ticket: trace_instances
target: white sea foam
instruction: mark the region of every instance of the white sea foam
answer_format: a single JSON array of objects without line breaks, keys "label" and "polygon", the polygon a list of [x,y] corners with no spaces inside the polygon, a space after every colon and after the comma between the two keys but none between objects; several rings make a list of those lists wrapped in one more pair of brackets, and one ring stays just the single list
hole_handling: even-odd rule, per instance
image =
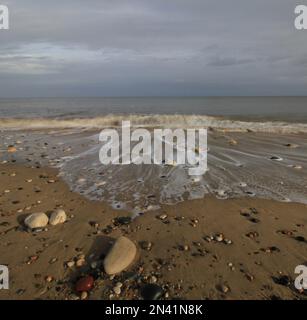
[{"label": "white sea foam", "polygon": [[[50,121],[44,118],[45,127],[35,127],[43,123],[36,120],[23,123],[24,128],[40,128],[44,130],[24,130],[5,132],[1,135],[5,148],[20,141],[18,152],[13,154],[2,152],[0,160],[6,161],[13,157],[19,161],[30,158],[32,164],[50,165],[58,167],[62,176],[69,184],[72,189],[91,199],[106,201],[113,205],[145,212],[148,207],[164,204],[172,204],[189,199],[201,198],[208,194],[212,194],[222,199],[240,197],[257,197],[282,201],[292,201],[307,203],[307,134],[288,134],[289,133],[306,132],[306,125],[276,122],[243,122],[203,116],[127,116],[123,119],[133,119],[132,125],[156,128],[162,126],[175,127],[210,127],[218,129],[226,128],[224,133],[214,131],[209,133],[208,172],[204,175],[194,178],[187,175],[187,166],[149,165],[103,166],[99,161],[99,151],[101,147],[98,137],[99,130],[105,127],[116,127],[120,130],[123,116],[110,116],[100,118]],[[55,126],[48,130],[50,123],[61,124],[63,127]],[[245,133],[247,129],[265,133]],[[67,123],[72,124],[68,130],[60,129],[67,127]],[[279,132],[287,134],[268,134],[269,132]],[[88,132],[81,132],[80,128],[87,128]],[[274,159],[283,159],[275,162]],[[232,133],[228,131],[240,131]]]},{"label": "white sea foam", "polygon": [[114,115],[110,114],[105,116],[92,118],[55,119],[41,118],[35,118],[31,119],[27,118],[0,118],[0,129],[5,130],[62,129],[66,128],[69,129],[100,129],[108,127],[117,127],[121,125],[122,120],[130,120],[132,127],[152,127],[187,128],[198,128],[200,127],[218,130],[224,130],[230,132],[243,132],[250,131],[257,132],[280,133],[307,133],[307,123],[295,123],[275,121],[243,121],[226,119],[221,117],[217,117],[200,115],[164,115],[154,114],[150,115],[130,114],[118,114]]}]

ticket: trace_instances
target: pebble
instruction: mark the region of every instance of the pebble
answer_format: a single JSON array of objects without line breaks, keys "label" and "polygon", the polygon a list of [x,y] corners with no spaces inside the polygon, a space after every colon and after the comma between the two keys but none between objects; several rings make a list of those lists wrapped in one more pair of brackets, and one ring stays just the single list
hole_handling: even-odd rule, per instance
[{"label": "pebble", "polygon": [[9,146],[7,150],[7,152],[12,153],[16,152],[17,151],[16,147],[12,146]]},{"label": "pebble", "polygon": [[50,283],[51,282],[53,281],[53,277],[51,276],[47,276],[45,279],[46,281]]},{"label": "pebble", "polygon": [[128,267],[132,263],[136,256],[137,250],[135,245],[129,238],[122,236],[116,240],[111,249],[104,260],[104,266],[105,272],[109,275],[111,275],[119,273]]},{"label": "pebble", "polygon": [[141,295],[144,300],[157,300],[161,297],[163,293],[163,289],[159,286],[155,284],[145,284],[141,289]]},{"label": "pebble", "polygon": [[217,190],[217,196],[219,197],[223,197],[221,198],[227,197],[227,194],[225,190]]},{"label": "pebble", "polygon": [[229,292],[230,288],[228,286],[224,285],[222,285],[221,289],[223,293],[225,293]]},{"label": "pebble", "polygon": [[81,267],[85,265],[86,262],[85,259],[81,258],[76,261],[76,265],[77,267]]},{"label": "pebble", "polygon": [[293,232],[288,230],[280,230],[282,231],[278,231],[287,236],[292,236],[293,234]]},{"label": "pebble", "polygon": [[116,286],[113,288],[113,290],[116,295],[120,295],[121,293],[121,288]]},{"label": "pebble", "polygon": [[131,217],[127,216],[126,217],[124,216],[122,217],[117,217],[115,220],[115,224],[123,225],[127,225],[131,223],[132,219]]},{"label": "pebble", "polygon": [[277,161],[283,161],[283,158],[276,156],[272,156],[271,155],[270,160]]},{"label": "pebble", "polygon": [[307,240],[302,236],[296,236],[295,239],[296,240],[300,242],[304,242]]},{"label": "pebble", "polygon": [[150,251],[152,247],[152,243],[148,241],[145,241],[141,242],[141,248],[145,250]]},{"label": "pebble", "polygon": [[283,146],[285,146],[291,148],[296,148],[300,145],[288,143]]},{"label": "pebble", "polygon": [[285,275],[278,277],[273,277],[274,282],[280,285],[287,286],[291,285],[291,280],[289,276]]},{"label": "pebble", "polygon": [[80,299],[82,300],[86,300],[88,296],[88,293],[85,291],[84,290],[81,294]]},{"label": "pebble", "polygon": [[224,239],[224,243],[228,245],[231,245],[232,244],[232,240],[228,239]]},{"label": "pebble", "polygon": [[261,221],[259,219],[255,218],[250,218],[249,221],[251,221],[253,223],[258,223]]},{"label": "pebble", "polygon": [[28,259],[27,263],[29,265],[38,260],[39,256],[38,255],[34,255],[34,256],[29,257],[29,261]]},{"label": "pebble", "polygon": [[229,142],[230,145],[237,145],[238,143],[236,140],[232,139],[230,139]]},{"label": "pebble", "polygon": [[61,224],[65,222],[67,218],[65,211],[62,209],[58,209],[51,214],[49,223],[52,225],[54,225]]},{"label": "pebble", "polygon": [[41,228],[45,227],[48,223],[49,220],[47,215],[45,213],[41,212],[39,213],[34,213],[30,215],[26,218],[24,222],[27,227],[31,229],[40,228]]},{"label": "pebble", "polygon": [[72,268],[75,264],[75,262],[74,261],[70,261],[66,263],[66,264],[68,268]]},{"label": "pebble", "polygon": [[245,235],[249,238],[255,238],[259,236],[258,232],[250,232]]},{"label": "pebble", "polygon": [[157,217],[161,220],[165,220],[167,218],[167,214],[162,214]]},{"label": "pebble", "polygon": [[87,276],[78,280],[75,287],[77,292],[87,292],[91,290],[94,284],[94,278],[91,276]]},{"label": "pebble", "polygon": [[56,262],[57,260],[57,258],[52,258],[49,262],[49,264],[52,264]]},{"label": "pebble", "polygon": [[254,280],[254,276],[250,274],[246,274],[246,277],[249,281],[253,281]]},{"label": "pebble", "polygon": [[218,242],[222,242],[224,239],[224,238],[223,234],[218,234],[215,236],[215,240]]},{"label": "pebble", "polygon": [[303,168],[301,165],[293,165],[294,170],[295,169],[298,169],[299,170]]}]

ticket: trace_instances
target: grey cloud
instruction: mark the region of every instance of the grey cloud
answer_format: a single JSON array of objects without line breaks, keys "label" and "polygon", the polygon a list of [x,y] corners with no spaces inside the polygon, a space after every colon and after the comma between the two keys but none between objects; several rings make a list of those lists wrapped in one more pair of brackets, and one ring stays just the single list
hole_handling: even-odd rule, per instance
[{"label": "grey cloud", "polygon": [[75,0],[53,1],[27,0],[7,0],[11,16],[11,30],[0,33],[0,97],[22,95],[32,96],[83,95],[190,95],[291,94],[307,94],[307,84],[306,73],[299,65],[305,66],[307,51],[306,33],[294,29],[294,9],[297,4],[295,0],[248,1],[244,0],[222,0],[217,2],[208,0],[129,0],[95,0],[87,1]]},{"label": "grey cloud", "polygon": [[255,61],[255,60],[247,58],[226,57],[215,56],[208,63],[209,66],[218,66],[222,67],[231,66],[242,64],[250,63]]}]

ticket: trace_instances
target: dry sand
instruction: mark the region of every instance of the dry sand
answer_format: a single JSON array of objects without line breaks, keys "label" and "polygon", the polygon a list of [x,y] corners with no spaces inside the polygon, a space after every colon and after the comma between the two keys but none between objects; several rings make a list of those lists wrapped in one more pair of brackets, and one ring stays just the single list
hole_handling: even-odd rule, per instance
[{"label": "dry sand", "polygon": [[[11,164],[0,165],[0,264],[8,265],[10,272],[10,290],[0,290],[0,299],[76,299],[80,297],[75,291],[75,283],[78,277],[91,273],[95,278],[95,284],[87,299],[140,299],[140,289],[145,283],[156,282],[163,290],[163,299],[303,299],[307,296],[294,288],[293,282],[295,277],[294,270],[297,265],[307,263],[307,205],[249,198],[221,200],[209,197],[199,200],[188,201],[172,206],[163,206],[160,210],[147,213],[126,224],[117,223],[114,218],[129,216],[129,212],[114,210],[101,202],[90,201],[78,194],[71,192],[66,184],[58,178],[56,170],[45,168],[32,168]],[[124,234],[138,245],[138,255],[133,265],[126,271],[114,277],[107,276],[103,271],[102,263],[110,239],[116,238]],[[69,218],[64,224],[48,227],[40,232],[28,232],[23,223],[25,216],[35,212],[49,212],[57,208],[64,208]],[[67,261],[76,261],[85,254],[86,264],[81,267],[67,267]],[[123,284],[120,295],[113,294],[114,284],[118,282]],[[143,249],[149,246],[145,241],[152,243],[150,250]]]}]

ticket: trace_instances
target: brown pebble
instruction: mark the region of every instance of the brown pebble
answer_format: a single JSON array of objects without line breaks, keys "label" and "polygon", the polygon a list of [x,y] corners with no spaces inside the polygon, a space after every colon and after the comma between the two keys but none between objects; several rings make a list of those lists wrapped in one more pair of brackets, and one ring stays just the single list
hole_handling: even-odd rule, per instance
[{"label": "brown pebble", "polygon": [[91,290],[94,284],[94,278],[91,276],[86,276],[86,277],[79,279],[76,284],[76,288],[75,286],[77,292],[87,292]]}]

